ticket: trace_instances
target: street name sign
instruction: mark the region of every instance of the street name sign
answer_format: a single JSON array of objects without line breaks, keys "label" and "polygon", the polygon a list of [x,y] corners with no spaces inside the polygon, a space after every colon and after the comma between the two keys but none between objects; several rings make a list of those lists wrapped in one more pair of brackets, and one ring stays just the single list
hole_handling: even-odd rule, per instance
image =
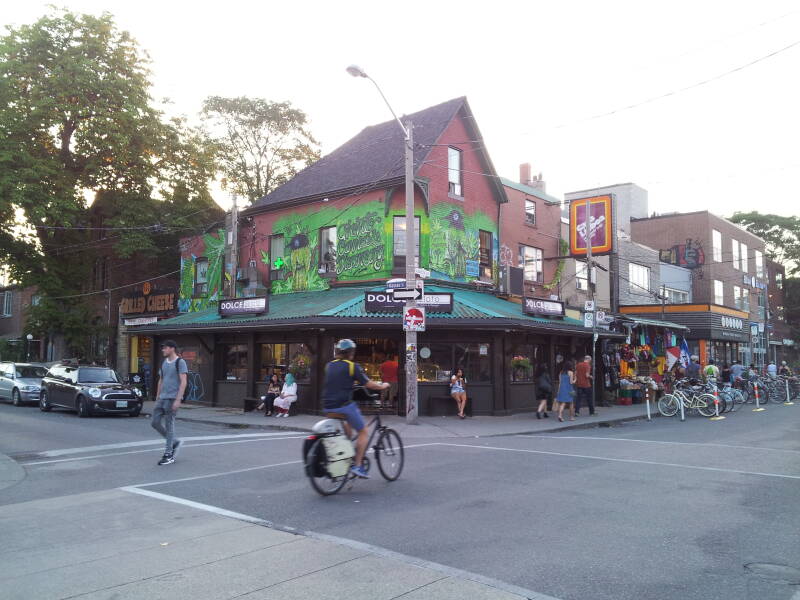
[{"label": "street name sign", "polygon": [[392,292],[393,298],[396,300],[419,300],[423,298],[424,294],[423,290],[420,287],[415,289],[394,289]]}]

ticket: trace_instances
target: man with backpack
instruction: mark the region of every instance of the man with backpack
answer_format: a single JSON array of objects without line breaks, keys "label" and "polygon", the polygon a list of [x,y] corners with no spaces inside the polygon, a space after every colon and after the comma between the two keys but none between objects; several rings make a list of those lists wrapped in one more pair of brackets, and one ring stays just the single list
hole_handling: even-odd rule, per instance
[{"label": "man with backpack", "polygon": [[165,340],[161,345],[162,354],[164,358],[159,374],[159,380],[156,395],[156,399],[151,422],[151,426],[165,438],[166,444],[165,452],[158,465],[168,465],[173,463],[182,443],[181,440],[175,438],[175,418],[184,396],[187,386],[188,368],[184,359],[180,358],[177,353],[177,343],[172,340]]}]

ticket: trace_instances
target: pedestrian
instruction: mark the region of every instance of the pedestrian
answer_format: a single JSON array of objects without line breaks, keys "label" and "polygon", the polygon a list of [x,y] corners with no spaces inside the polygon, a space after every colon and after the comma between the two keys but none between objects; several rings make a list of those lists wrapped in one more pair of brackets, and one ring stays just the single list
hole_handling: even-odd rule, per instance
[{"label": "pedestrian", "polygon": [[689,364],[686,369],[686,375],[690,380],[690,382],[694,384],[700,379],[701,371],[701,366],[699,363],[699,359],[697,355],[692,355]]},{"label": "pedestrian", "polygon": [[745,369],[744,367],[738,359],[739,358],[734,358],[733,362],[730,368],[730,380],[733,385],[739,384],[742,378],[742,374]]},{"label": "pedestrian", "polygon": [[187,384],[187,376],[188,370],[185,360],[178,356],[176,342],[172,340],[165,340],[161,345],[162,354],[164,358],[159,373],[159,380],[156,395],[156,401],[152,416],[151,426],[165,438],[165,452],[158,465],[168,465],[173,463],[182,443],[175,435],[175,418],[184,396]]},{"label": "pedestrian", "polygon": [[715,364],[715,360],[709,360],[707,365],[704,370],[703,373],[707,381],[711,382],[715,382],[719,380],[720,376],[720,370]]},{"label": "pedestrian", "polygon": [[267,390],[265,396],[261,396],[261,402],[257,409],[258,410],[265,410],[264,416],[267,417],[272,415],[272,409],[275,398],[279,396],[281,391],[281,385],[277,374],[273,373],[267,381]]},{"label": "pedestrian", "polygon": [[592,359],[590,355],[585,355],[583,361],[576,366],[576,380],[577,392],[574,405],[574,412],[575,416],[579,416],[581,407],[584,402],[588,405],[590,417],[595,415],[595,402],[592,393]]},{"label": "pedestrian", "polygon": [[574,366],[571,360],[567,360],[562,365],[561,373],[559,379],[559,387],[556,399],[558,403],[558,420],[563,423],[563,411],[566,405],[569,404],[569,420],[574,422],[574,400],[576,393],[574,388],[576,381],[574,370]]},{"label": "pedestrian", "polygon": [[547,406],[552,397],[552,383],[548,367],[545,363],[539,363],[535,374],[536,390],[536,396],[539,401],[537,409],[537,420],[543,417],[548,418],[547,410]]},{"label": "pedestrian", "polygon": [[770,378],[775,379],[777,378],[778,370],[776,365],[774,361],[772,360],[771,359],[767,367],[767,373]]},{"label": "pedestrian", "polygon": [[392,405],[398,389],[398,370],[399,366],[397,354],[389,354],[384,362],[379,366],[382,382],[389,383],[389,388],[385,391],[384,400],[385,404]]},{"label": "pedestrian", "polygon": [[451,377],[450,388],[451,395],[456,401],[458,414],[459,418],[464,419],[465,417],[464,411],[467,400],[467,396],[465,388],[466,384],[466,379],[464,375],[463,369],[459,367]]},{"label": "pedestrian", "polygon": [[288,418],[290,408],[292,403],[297,400],[297,386],[293,374],[289,373],[286,376],[283,386],[278,396],[274,399],[275,417],[283,417]]},{"label": "pedestrian", "polygon": [[778,371],[778,373],[782,376],[787,377],[791,377],[792,375],[792,371],[790,367],[788,366],[786,361],[782,361],[781,365]]},{"label": "pedestrian", "polygon": [[731,369],[727,363],[724,363],[721,372],[721,378],[723,383],[730,383],[732,378]]}]

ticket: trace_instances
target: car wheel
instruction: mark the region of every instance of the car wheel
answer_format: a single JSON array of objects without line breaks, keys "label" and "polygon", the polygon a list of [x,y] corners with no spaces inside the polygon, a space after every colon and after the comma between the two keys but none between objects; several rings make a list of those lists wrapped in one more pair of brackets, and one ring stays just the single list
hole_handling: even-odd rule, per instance
[{"label": "car wheel", "polygon": [[47,393],[43,390],[40,395],[39,406],[40,410],[44,412],[49,412],[52,408],[48,402]]},{"label": "car wheel", "polygon": [[13,405],[18,407],[22,405],[22,402],[21,395],[18,389],[14,388],[12,392],[12,403]]},{"label": "car wheel", "polygon": [[77,414],[79,418],[86,418],[90,416],[90,409],[87,402],[85,398],[79,396],[77,404]]},{"label": "car wheel", "polygon": [[140,405],[139,407],[134,410],[130,412],[129,411],[129,416],[132,417],[137,417],[140,415],[142,408]]}]

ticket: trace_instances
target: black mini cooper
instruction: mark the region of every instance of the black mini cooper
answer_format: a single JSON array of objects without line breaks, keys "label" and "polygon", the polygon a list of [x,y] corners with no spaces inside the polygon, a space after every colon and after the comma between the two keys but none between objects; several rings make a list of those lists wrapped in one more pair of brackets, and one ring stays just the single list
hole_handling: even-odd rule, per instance
[{"label": "black mini cooper", "polygon": [[140,390],[122,382],[114,370],[106,367],[61,364],[52,366],[42,380],[39,406],[42,411],[49,411],[53,408],[64,408],[76,411],[79,417],[88,417],[94,414],[126,414],[135,418],[141,413],[143,399]]}]

